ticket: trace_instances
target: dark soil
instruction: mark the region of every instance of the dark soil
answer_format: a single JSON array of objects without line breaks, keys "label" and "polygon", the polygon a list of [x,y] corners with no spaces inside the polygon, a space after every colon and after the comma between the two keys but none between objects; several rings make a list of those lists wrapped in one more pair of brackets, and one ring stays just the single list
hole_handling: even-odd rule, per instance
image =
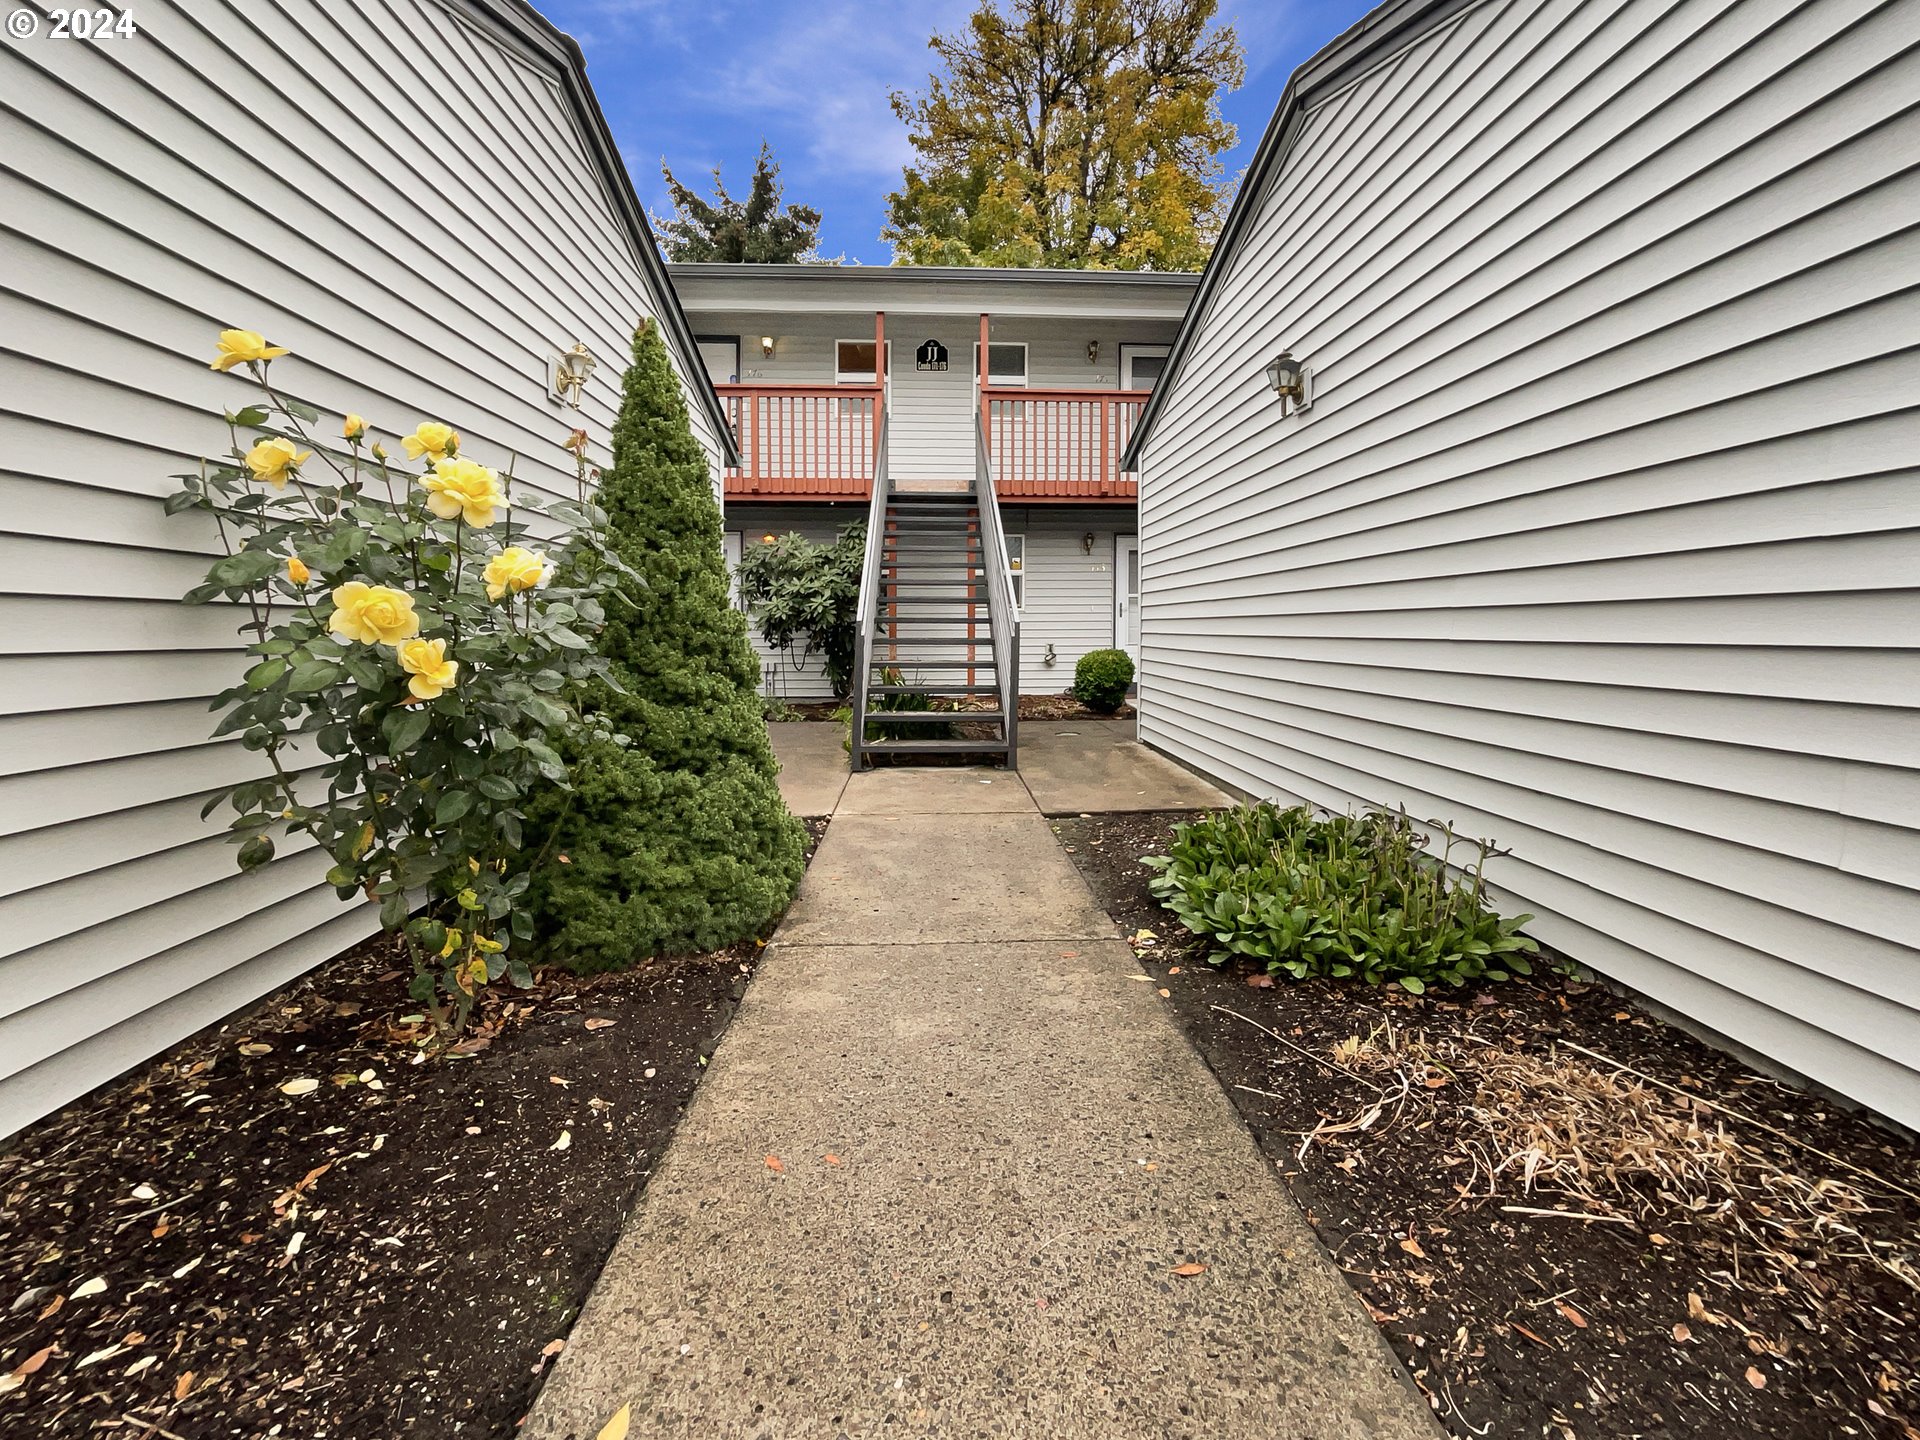
[{"label": "dark soil", "polygon": [[[1487,1135],[1472,1107],[1492,1103],[1473,1055],[1562,1056],[1576,1044],[1678,1088],[1643,1091],[1709,1129],[1719,1125],[1789,1173],[1857,1185],[1878,1209],[1852,1224],[1909,1268],[1920,1261],[1920,1206],[1807,1148],[1920,1192],[1920,1148],[1823,1098],[1782,1085],[1658,1019],[1604,985],[1560,976],[1422,997],[1319,981],[1293,982],[1213,969],[1204,944],[1153,902],[1138,857],[1160,852],[1178,815],[1086,816],[1055,827],[1101,900],[1133,939],[1137,954],[1444,1424],[1459,1437],[1781,1437],[1920,1437],[1920,1294],[1849,1251],[1845,1236],[1805,1234],[1789,1246],[1797,1265],[1769,1264],[1726,1218],[1648,1185],[1629,1202],[1595,1182],[1611,1203],[1539,1186],[1527,1194],[1516,1168],[1489,1180]],[[1355,1121],[1396,1074],[1393,1058],[1372,1068],[1338,1063],[1359,1041],[1384,1037],[1391,1056],[1465,1052],[1466,1064],[1399,1066],[1413,1089],[1366,1129],[1318,1135],[1300,1158],[1306,1131]],[[1511,1206],[1614,1217],[1604,1222],[1514,1214]],[[1708,1103],[1713,1099],[1794,1137],[1794,1144]],[[1784,1215],[1762,1195],[1757,1219]]]},{"label": "dark soil", "polygon": [[[0,1433],[11,1439],[105,1435],[382,1440],[396,1436],[512,1436],[678,1120],[757,963],[758,943],[588,979],[545,970],[531,992],[498,987],[457,1052],[428,1057],[400,959],[380,940],[337,957],[266,1001],[24,1132],[0,1158],[0,1393]],[[318,1088],[291,1096],[282,1087],[309,1078]],[[815,844],[826,822],[808,821]]]}]

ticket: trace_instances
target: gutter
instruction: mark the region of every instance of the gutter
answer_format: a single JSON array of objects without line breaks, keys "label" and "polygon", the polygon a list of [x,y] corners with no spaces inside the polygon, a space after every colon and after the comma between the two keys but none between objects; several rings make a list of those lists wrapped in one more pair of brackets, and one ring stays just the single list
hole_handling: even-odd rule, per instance
[{"label": "gutter", "polygon": [[586,60],[578,43],[547,20],[526,0],[463,0],[468,7],[482,13],[555,64],[581,126],[592,157],[607,184],[615,206],[625,220],[641,266],[658,307],[656,318],[666,331],[670,346],[679,354],[688,380],[714,427],[723,451],[722,466],[735,467],[742,463],[731,423],[700,358],[693,332],[661,258],[658,244],[586,73]]},{"label": "gutter", "polygon": [[1138,473],[1141,453],[1223,280],[1247,234],[1271,180],[1291,154],[1301,132],[1307,110],[1479,0],[1387,0],[1299,66],[1288,80],[1248,169],[1174,341],[1161,376],[1136,423],[1119,465],[1122,470]]}]

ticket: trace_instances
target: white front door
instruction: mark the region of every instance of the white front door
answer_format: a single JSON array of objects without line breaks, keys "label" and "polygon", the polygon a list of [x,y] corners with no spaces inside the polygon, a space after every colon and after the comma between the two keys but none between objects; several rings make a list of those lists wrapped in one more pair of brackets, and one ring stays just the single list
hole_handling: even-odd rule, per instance
[{"label": "white front door", "polygon": [[1138,535],[1122,535],[1115,538],[1115,646],[1125,651],[1133,661],[1137,669],[1139,665],[1141,629],[1139,611],[1140,589],[1140,567]]}]

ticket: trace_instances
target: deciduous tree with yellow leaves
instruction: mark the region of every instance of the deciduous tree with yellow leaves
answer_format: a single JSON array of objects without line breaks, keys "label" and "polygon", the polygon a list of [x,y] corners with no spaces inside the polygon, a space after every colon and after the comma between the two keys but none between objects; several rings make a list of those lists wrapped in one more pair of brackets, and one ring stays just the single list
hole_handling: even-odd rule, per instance
[{"label": "deciduous tree with yellow leaves", "polygon": [[1226,191],[1219,156],[1235,143],[1235,129],[1219,115],[1218,98],[1244,79],[1243,54],[1232,26],[1214,24],[1216,0],[983,0],[961,33],[933,36],[929,44],[944,66],[923,92],[892,96],[919,158],[889,199],[890,215],[882,236],[894,244],[896,263],[1195,271],[1204,265],[1222,218]]}]

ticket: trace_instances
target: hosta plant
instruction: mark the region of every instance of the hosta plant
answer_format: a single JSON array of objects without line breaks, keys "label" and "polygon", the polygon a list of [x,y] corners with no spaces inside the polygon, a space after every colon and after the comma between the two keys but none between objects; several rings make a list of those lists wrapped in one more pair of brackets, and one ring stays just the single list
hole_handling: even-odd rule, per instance
[{"label": "hosta plant", "polygon": [[1306,807],[1282,808],[1264,801],[1177,826],[1166,855],[1143,858],[1159,872],[1149,884],[1154,895],[1190,930],[1213,940],[1213,963],[1244,956],[1273,974],[1302,978],[1312,975],[1395,983],[1416,995],[1435,982],[1458,986],[1482,977],[1499,981],[1530,972],[1535,942],[1518,932],[1533,916],[1501,917],[1489,905],[1483,869],[1496,852],[1491,842],[1459,839],[1448,825],[1433,824],[1437,846],[1402,811],[1318,816]]},{"label": "hosta plant", "polygon": [[[569,438],[578,491],[562,500],[514,490],[512,477],[469,453],[451,424],[427,420],[400,442],[407,464],[371,438],[361,416],[347,414],[336,437],[317,438],[318,411],[283,392],[269,368],[285,351],[250,331],[224,331],[213,368],[252,379],[253,402],[226,415],[230,449],[181,480],[166,509],[207,513],[225,551],[186,601],[237,606],[250,660],[242,680],[216,697],[217,735],[233,734],[262,761],[262,773],[213,797],[202,816],[227,803],[242,869],[269,864],[290,833],[310,836],[332,860],[326,877],[342,898],[376,903],[383,927],[403,934],[414,962],[413,994],[444,1028],[459,1028],[481,987],[500,977],[531,984],[524,953],[534,928],[523,898],[541,856],[522,843],[523,804],[538,790],[569,785],[560,745],[593,729],[570,701],[587,680],[612,683],[592,640],[626,567],[603,546],[604,517],[589,495],[584,432]],[[537,544],[526,520],[544,516]]]}]

